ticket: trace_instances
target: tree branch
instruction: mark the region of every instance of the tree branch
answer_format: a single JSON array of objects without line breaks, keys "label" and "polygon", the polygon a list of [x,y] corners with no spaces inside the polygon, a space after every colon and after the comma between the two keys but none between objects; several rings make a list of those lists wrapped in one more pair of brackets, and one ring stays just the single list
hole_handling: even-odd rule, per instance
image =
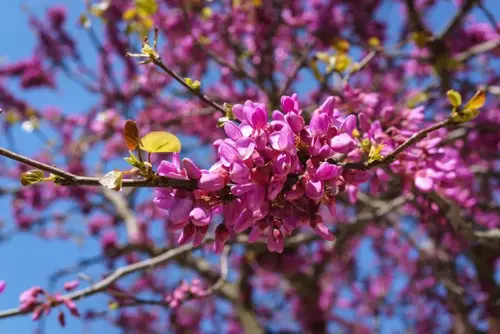
[{"label": "tree branch", "polygon": [[480,2],[480,0],[467,0],[453,18],[449,21],[447,25],[443,30],[438,36],[437,39],[442,40],[446,39],[446,38],[461,22],[466,15],[473,9],[476,4]]},{"label": "tree branch", "polygon": [[[96,177],[80,176],[70,173],[56,167],[48,165],[18,154],[1,147],[0,148],[0,155],[33,167],[60,177],[57,181],[57,184],[64,186],[102,186],[99,182],[100,178]],[[193,190],[197,188],[197,182],[193,180],[182,180],[159,176],[157,176],[153,179],[143,179],[139,180],[129,179],[124,179],[122,183],[122,187],[169,187],[189,190]]]},{"label": "tree branch", "polygon": [[[75,300],[80,300],[106,290],[117,280],[136,272],[156,267],[182,255],[190,251],[194,248],[190,243],[167,251],[161,255],[139,262],[120,268],[104,279],[94,284],[87,288],[70,293],[63,296],[64,299]],[[31,309],[23,310],[18,308],[12,309],[0,312],[0,319],[26,314],[31,312]],[[53,304],[52,306],[59,305],[57,304]]]},{"label": "tree branch", "polygon": [[301,69],[307,62],[308,57],[313,47],[313,46],[312,42],[306,46],[304,50],[300,56],[297,60],[296,65],[294,69],[279,92],[277,97],[280,97],[284,95],[290,87]]},{"label": "tree branch", "polygon": [[412,146],[424,138],[430,133],[445,127],[452,124],[452,122],[449,118],[424,129],[416,133],[387,155],[383,159],[374,161],[370,163],[364,162],[339,162],[330,158],[329,161],[330,162],[346,168],[353,169],[368,170],[377,166],[389,164],[397,160],[399,154],[403,152],[406,149]]},{"label": "tree branch", "polygon": [[186,81],[173,71],[166,66],[163,62],[160,57],[156,57],[152,59],[153,63],[174,79],[181,84],[186,88],[193,94],[202,100],[203,102],[217,110],[225,114],[224,108],[219,104],[215,102],[205,95],[198,90],[192,88]]},{"label": "tree branch", "polygon": [[[112,273],[104,279],[88,287],[62,296],[62,299],[68,299],[77,301],[104,291],[108,289],[114,282],[133,273],[142,271],[154,268],[164,264],[171,260],[175,260],[196,248],[191,244],[186,244],[175,248],[164,251],[154,257],[120,268]],[[315,235],[304,235],[301,234],[287,239],[286,245],[296,245],[317,239]],[[22,310],[19,308],[8,309],[0,312],[0,319],[22,315],[31,313],[31,309]],[[216,288],[224,290],[224,296],[234,302],[239,299],[235,290],[229,293],[231,291],[223,289],[224,284],[219,283]],[[242,243],[244,244],[248,242],[248,236],[240,235],[234,241],[228,242],[228,244],[237,243]],[[204,238],[203,245],[216,239],[211,235]],[[52,306],[59,305],[61,302],[53,301]],[[160,252],[160,250],[153,250],[147,253],[153,253]],[[221,269],[221,275],[227,277],[227,271],[225,274]],[[263,240],[256,243],[264,244]]]},{"label": "tree branch", "polygon": [[500,47],[500,38],[497,39],[488,41],[475,45],[467,50],[457,55],[454,59],[460,63],[464,62],[474,56],[479,54],[488,52],[496,49]]}]

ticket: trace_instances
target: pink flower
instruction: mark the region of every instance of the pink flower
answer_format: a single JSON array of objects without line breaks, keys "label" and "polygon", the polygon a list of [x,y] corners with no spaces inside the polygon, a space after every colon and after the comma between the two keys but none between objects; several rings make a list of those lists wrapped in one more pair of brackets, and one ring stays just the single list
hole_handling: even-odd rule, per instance
[{"label": "pink flower", "polygon": [[225,185],[223,178],[217,173],[216,172],[212,172],[204,171],[202,174],[201,178],[199,179],[198,184],[199,189],[211,192],[221,190]]},{"label": "pink flower", "polygon": [[312,118],[309,125],[309,129],[312,136],[317,137],[323,137],[326,135],[329,128],[329,119],[328,114],[324,113],[316,113]]},{"label": "pink flower", "polygon": [[67,291],[71,291],[78,287],[79,283],[79,281],[78,280],[75,280],[67,282],[64,285],[64,289]]},{"label": "pink flower", "polygon": [[193,224],[197,226],[204,226],[208,225],[210,221],[212,216],[211,213],[211,209],[209,205],[205,202],[201,200],[198,200],[194,205],[193,209],[189,212],[189,217]]},{"label": "pink flower", "polygon": [[248,228],[253,224],[253,212],[248,209],[244,209],[238,216],[234,224],[234,229],[237,233],[245,231]]},{"label": "pink flower", "polygon": [[322,198],[324,190],[323,183],[322,181],[317,181],[309,180],[306,184],[305,188],[306,194],[309,198],[316,201]]},{"label": "pink flower", "polygon": [[71,299],[67,298],[63,298],[63,303],[69,310],[72,315],[76,317],[80,317],[80,315],[76,305]]},{"label": "pink flower", "polygon": [[341,175],[342,171],[342,167],[337,166],[329,163],[327,162],[322,162],[316,171],[316,172],[313,179],[323,181],[330,180],[336,178],[337,178]]},{"label": "pink flower", "polygon": [[177,225],[186,223],[188,221],[191,210],[193,205],[193,201],[189,198],[175,198],[173,202],[172,206],[169,212],[169,219],[172,223]]},{"label": "pink flower", "polygon": [[284,239],[283,235],[279,229],[274,228],[270,228],[269,231],[268,236],[267,247],[270,252],[273,252],[282,253],[284,249]]},{"label": "pink flower", "polygon": [[424,192],[430,192],[435,186],[435,185],[439,180],[442,176],[442,173],[437,172],[432,169],[428,168],[427,169],[423,169],[418,171],[415,175],[415,186],[419,189]]},{"label": "pink flower", "polygon": [[268,113],[266,109],[265,105],[258,105],[254,106],[245,106],[244,109],[245,115],[245,119],[249,125],[253,128],[257,130],[263,129],[267,125],[268,119]]},{"label": "pink flower", "polygon": [[269,138],[272,148],[278,151],[283,152],[289,152],[295,149],[295,138],[292,130],[287,124],[283,124],[280,130],[276,131],[271,134]]},{"label": "pink flower", "polygon": [[197,180],[201,178],[202,174],[202,173],[200,169],[192,160],[188,158],[184,158],[183,161],[183,166],[186,172],[186,174],[190,179]]},{"label": "pink flower", "polygon": [[215,235],[214,250],[217,253],[221,253],[224,247],[224,245],[229,236],[229,232],[225,224],[223,223],[218,225],[215,231]]},{"label": "pink flower", "polygon": [[329,143],[330,147],[336,152],[345,154],[351,151],[355,148],[356,144],[352,138],[348,134],[342,133],[332,138]]}]

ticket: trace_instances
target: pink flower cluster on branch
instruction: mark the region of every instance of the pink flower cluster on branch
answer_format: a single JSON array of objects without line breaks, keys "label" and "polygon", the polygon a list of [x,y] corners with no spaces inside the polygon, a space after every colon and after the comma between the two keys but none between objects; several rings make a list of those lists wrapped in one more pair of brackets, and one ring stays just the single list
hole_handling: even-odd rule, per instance
[{"label": "pink flower cluster on branch", "polygon": [[[212,219],[219,214],[223,221],[216,228],[215,250],[219,252],[231,234],[244,232],[250,228],[249,241],[253,242],[266,235],[268,251],[282,253],[284,246],[284,240],[298,228],[308,226],[324,239],[333,241],[333,235],[329,229],[335,219],[335,204],[338,193],[347,189],[353,191],[370,178],[370,172],[340,166],[358,165],[370,167],[370,163],[384,160],[381,152],[385,135],[381,135],[380,123],[371,124],[365,114],[343,116],[336,106],[340,101],[332,96],[313,112],[308,125],[305,120],[296,94],[281,97],[281,110],[274,110],[270,119],[266,105],[249,101],[232,106],[233,120],[225,121],[224,128],[227,138],[215,141],[219,159],[209,170],[202,170],[186,157],[181,163],[178,153],[174,153],[171,161],[162,161],[158,168],[158,175],[170,178],[197,181],[197,189],[193,191],[171,188],[157,188],[154,202],[168,212],[169,228],[173,230],[182,230],[178,240],[181,245],[192,240],[195,246],[200,245]],[[396,157],[394,152],[399,152],[430,132],[446,126],[450,122],[443,122],[415,135],[390,155]],[[366,157],[366,145],[371,146],[367,163],[358,162]],[[418,177],[416,185],[422,187],[422,183]]]},{"label": "pink flower cluster on branch", "polygon": [[[277,0],[262,1],[92,0],[79,20],[80,31],[88,36],[95,59],[87,60],[89,44],[76,39],[70,17],[62,7],[50,8],[42,18],[29,17],[37,38],[34,52],[22,60],[0,64],[0,121],[7,144],[14,147],[19,138],[40,138],[45,146],[30,159],[0,147],[0,154],[40,170],[27,172],[25,165],[7,165],[0,171],[2,178],[44,184],[31,187],[1,186],[0,196],[11,200],[15,229],[0,231],[1,241],[16,233],[32,233],[43,239],[85,240],[96,238],[101,244],[101,253],[58,272],[70,277],[96,263],[104,263],[103,276],[94,285],[64,295],[75,302],[97,293],[107,294],[119,306],[103,311],[99,304],[84,312],[79,304],[82,320],[105,319],[129,332],[200,332],[213,322],[216,332],[338,332],[369,333],[387,330],[385,319],[401,320],[401,330],[424,332],[469,332],[489,326],[489,332],[497,332],[500,317],[498,275],[499,214],[498,201],[499,84],[496,58],[500,44],[499,26],[489,9],[491,1],[453,0],[454,10],[439,16],[445,29],[434,32],[433,11],[440,12],[444,1],[390,0],[377,1]],[[182,137],[182,156],[176,153],[169,158],[154,154],[142,171],[112,171],[127,153],[121,132],[127,119],[134,119],[142,132],[167,130]],[[57,96],[50,102],[61,107],[34,105],[28,96],[12,87],[18,83],[21,90],[48,89],[65,94],[68,80],[90,94],[89,105],[70,105],[64,111]],[[24,313],[41,317],[53,307],[66,308],[61,296],[36,288],[23,295],[31,308],[1,311],[0,319]],[[218,271],[211,268],[213,252],[193,247],[211,242],[217,251],[244,240],[230,256],[231,276],[220,285]],[[125,56],[156,25],[161,43],[139,51],[151,64],[139,68],[133,58]],[[466,100],[479,88],[488,94],[488,104],[480,113],[452,92],[450,101],[445,92],[455,88]],[[149,261],[166,250],[185,250],[179,258],[163,258],[166,267],[153,269]],[[99,189],[103,183],[114,190],[121,179],[122,193]],[[151,192],[140,187],[155,187],[155,202],[142,194]],[[145,273],[117,282],[120,275],[140,271]],[[73,229],[83,216],[88,230]],[[75,290],[79,281],[68,281],[63,288]],[[109,172],[116,177],[103,182],[99,175]],[[195,274],[194,285],[179,283]],[[214,291],[215,298],[195,298]],[[59,204],[71,201],[70,210]],[[166,232],[156,228],[166,222]],[[286,96],[297,90],[300,96]]]}]

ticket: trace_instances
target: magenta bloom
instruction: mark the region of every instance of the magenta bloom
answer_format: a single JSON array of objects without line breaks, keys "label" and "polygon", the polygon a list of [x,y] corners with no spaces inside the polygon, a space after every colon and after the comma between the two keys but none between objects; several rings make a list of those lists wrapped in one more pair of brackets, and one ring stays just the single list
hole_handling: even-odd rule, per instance
[{"label": "magenta bloom", "polygon": [[198,182],[198,187],[203,190],[208,191],[217,191],[222,189],[225,185],[224,181],[221,176],[217,173],[216,172],[212,172],[204,171],[201,177]]},{"label": "magenta bloom", "polygon": [[434,171],[433,169],[427,168],[428,169],[419,170],[415,175],[415,186],[419,189],[424,192],[430,192],[435,186],[439,181],[443,174],[439,172]]},{"label": "magenta bloom", "polygon": [[278,151],[285,152],[289,152],[295,150],[295,138],[292,130],[287,124],[283,124],[281,129],[277,131],[272,133],[269,138],[272,148]]}]

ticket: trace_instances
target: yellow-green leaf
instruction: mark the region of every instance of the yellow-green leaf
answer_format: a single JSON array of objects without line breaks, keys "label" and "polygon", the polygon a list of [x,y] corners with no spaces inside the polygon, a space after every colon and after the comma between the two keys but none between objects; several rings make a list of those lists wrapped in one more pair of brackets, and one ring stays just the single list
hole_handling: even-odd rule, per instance
[{"label": "yellow-green leaf", "polygon": [[413,32],[411,36],[411,38],[415,43],[415,44],[421,48],[425,46],[427,43],[431,41],[432,37],[433,36],[429,33],[424,31],[421,31],[417,32]]},{"label": "yellow-green leaf", "polygon": [[415,108],[416,106],[425,102],[429,99],[429,95],[424,92],[418,92],[416,93],[411,95],[408,100],[407,102],[407,106],[410,108]]},{"label": "yellow-green leaf", "polygon": [[376,145],[372,145],[369,152],[369,158],[367,162],[367,163],[371,163],[375,161],[379,161],[383,159],[383,157],[380,153],[384,146],[383,144],[374,144]]},{"label": "yellow-green leaf", "polygon": [[17,112],[11,109],[12,110],[8,110],[6,113],[5,119],[8,123],[13,124],[19,121],[21,118]]},{"label": "yellow-green leaf", "polygon": [[114,310],[118,309],[119,308],[119,304],[116,302],[110,302],[108,305],[109,310],[113,311]]},{"label": "yellow-green leaf", "polygon": [[87,15],[83,14],[82,13],[79,17],[79,23],[84,29],[88,30],[91,26],[91,22]]},{"label": "yellow-green leaf", "polygon": [[455,123],[464,123],[469,121],[473,119],[479,115],[479,110],[477,109],[470,109],[468,110],[464,110],[461,112],[453,111],[450,116],[452,121]]},{"label": "yellow-green leaf", "polygon": [[343,54],[338,54],[336,58],[335,65],[335,67],[334,67],[337,72],[344,72],[348,67],[351,61],[349,57],[347,55]]},{"label": "yellow-green leaf", "polygon": [[44,180],[44,175],[43,171],[39,170],[30,170],[21,174],[21,184],[24,186],[32,185],[40,182]]},{"label": "yellow-green leaf", "polygon": [[333,46],[336,51],[340,53],[346,53],[349,51],[350,47],[350,43],[346,40],[339,38],[334,41]]},{"label": "yellow-green leaf", "polygon": [[99,178],[99,183],[105,187],[113,190],[120,191],[122,187],[123,173],[117,170],[113,170],[105,175],[100,179]]},{"label": "yellow-green leaf", "polygon": [[486,99],[486,95],[484,90],[478,90],[474,96],[468,101],[464,108],[464,111],[471,110],[475,110],[481,108],[484,104]]},{"label": "yellow-green leaf", "polygon": [[309,66],[313,72],[314,77],[320,82],[324,81],[323,80],[322,76],[317,65],[316,60],[315,62],[314,60],[310,62]]},{"label": "yellow-green leaf", "polygon": [[253,0],[253,3],[256,8],[257,6],[257,8],[262,6],[263,4],[263,0]]},{"label": "yellow-green leaf", "polygon": [[366,153],[370,152],[371,147],[371,143],[369,139],[366,138],[362,140],[360,144],[361,149]]},{"label": "yellow-green leaf", "polygon": [[368,45],[373,48],[381,46],[380,45],[380,40],[376,37],[370,37],[368,41]]},{"label": "yellow-green leaf", "polygon": [[140,12],[140,14],[148,15],[152,15],[156,13],[158,8],[158,6],[156,2],[156,0],[135,0],[136,7],[138,12]]},{"label": "yellow-green leaf", "polygon": [[462,99],[460,93],[454,90],[448,90],[447,92],[447,96],[449,101],[452,106],[456,108],[460,106],[462,103]]},{"label": "yellow-green leaf", "polygon": [[127,21],[131,21],[136,16],[137,12],[135,8],[129,8],[124,12],[122,16],[123,20]]},{"label": "yellow-green leaf", "polygon": [[204,7],[202,10],[202,14],[201,12],[202,18],[206,20],[211,18],[213,13],[211,8],[209,7]]},{"label": "yellow-green leaf", "polygon": [[152,153],[162,153],[179,152],[181,149],[181,144],[178,138],[174,135],[168,132],[160,131],[154,131],[147,134],[141,138],[140,148],[145,151]]},{"label": "yellow-green leaf", "polygon": [[192,89],[196,91],[199,91],[201,87],[201,85],[200,81],[196,80],[193,81],[191,78],[187,77],[184,80],[187,85]]},{"label": "yellow-green leaf", "polygon": [[232,111],[233,105],[225,102],[223,104],[223,108],[225,112],[225,116],[227,119],[228,120],[233,120],[235,119],[234,115]]}]

